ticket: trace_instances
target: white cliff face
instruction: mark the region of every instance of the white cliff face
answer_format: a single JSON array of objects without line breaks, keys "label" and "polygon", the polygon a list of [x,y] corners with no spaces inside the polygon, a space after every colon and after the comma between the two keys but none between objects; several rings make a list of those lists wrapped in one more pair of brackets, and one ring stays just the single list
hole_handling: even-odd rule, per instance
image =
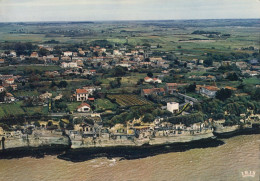
[{"label": "white cliff face", "polygon": [[141,146],[145,144],[154,145],[168,144],[175,143],[182,143],[205,139],[213,137],[213,130],[209,129],[207,129],[197,133],[197,132],[191,134],[189,131],[180,135],[178,134],[172,134],[166,135],[166,134],[159,136],[159,135],[152,137],[151,135],[146,137],[139,138],[131,137],[127,137],[126,135],[121,138],[111,139],[113,138],[105,138],[107,139],[99,138],[94,139],[92,138],[83,138],[79,136],[73,137],[71,137],[71,141],[72,143],[71,148],[74,149],[79,148],[100,147],[105,147],[126,146]]},{"label": "white cliff face", "polygon": [[[17,148],[22,147],[38,147],[42,146],[61,145],[68,146],[69,144],[69,138],[61,135],[63,134],[53,131],[35,131],[31,134],[33,135],[22,134],[18,134],[14,135],[10,134],[6,135],[5,138],[4,145],[5,149]],[[2,150],[2,144],[1,142],[0,150]]]}]

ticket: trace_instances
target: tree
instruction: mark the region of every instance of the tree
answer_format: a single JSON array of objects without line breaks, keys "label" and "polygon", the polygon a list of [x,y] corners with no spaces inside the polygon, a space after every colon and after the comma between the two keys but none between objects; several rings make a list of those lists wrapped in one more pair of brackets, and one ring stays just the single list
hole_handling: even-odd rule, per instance
[{"label": "tree", "polygon": [[53,124],[53,122],[52,121],[48,121],[47,126],[52,126]]},{"label": "tree", "polygon": [[234,72],[233,73],[229,73],[227,77],[227,79],[229,79],[231,81],[238,81],[239,79],[238,75]]},{"label": "tree", "polygon": [[252,99],[254,100],[258,100],[256,101],[260,100],[260,88],[259,88],[255,89],[255,90],[252,95]]},{"label": "tree", "polygon": [[40,127],[40,125],[39,121],[35,121],[34,124],[36,127]]},{"label": "tree", "polygon": [[222,88],[222,89],[216,92],[216,98],[223,101],[226,100],[226,99],[231,97],[232,93],[233,92],[229,89],[226,89]]},{"label": "tree", "polygon": [[195,92],[196,87],[196,83],[194,82],[195,83],[191,84],[186,88],[187,92]]},{"label": "tree", "polygon": [[112,71],[112,75],[116,77],[121,77],[125,75],[127,71],[127,68],[125,67],[120,66],[116,66]]},{"label": "tree", "polygon": [[66,129],[70,130],[74,130],[74,125],[71,121],[66,127]]},{"label": "tree", "polygon": [[148,72],[147,75],[148,77],[152,78],[153,77],[153,73],[152,72]]},{"label": "tree", "polygon": [[213,64],[213,60],[210,58],[209,58],[205,60],[204,63],[205,66],[212,66]]},{"label": "tree", "polygon": [[51,88],[55,87],[56,86],[58,85],[53,81],[52,80],[50,87]]},{"label": "tree", "polygon": [[39,52],[38,50],[39,56],[46,56],[50,53],[49,52],[48,50],[44,48],[40,48]]},{"label": "tree", "polygon": [[61,120],[59,123],[60,128],[64,128],[64,124]]},{"label": "tree", "polygon": [[143,118],[142,121],[146,123],[151,122],[155,121],[154,120],[154,116],[150,113],[146,113]]},{"label": "tree", "polygon": [[142,85],[144,81],[144,79],[139,79],[137,83],[137,85]]},{"label": "tree", "polygon": [[67,81],[60,81],[58,85],[59,88],[66,88],[68,84]]},{"label": "tree", "polygon": [[4,91],[0,93],[0,102],[4,102],[4,98],[6,94],[6,92]]}]

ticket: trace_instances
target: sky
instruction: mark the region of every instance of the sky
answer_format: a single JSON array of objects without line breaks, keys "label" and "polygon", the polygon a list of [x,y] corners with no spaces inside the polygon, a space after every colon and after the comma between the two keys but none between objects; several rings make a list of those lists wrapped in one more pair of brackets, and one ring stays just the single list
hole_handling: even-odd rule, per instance
[{"label": "sky", "polygon": [[21,22],[44,21],[95,21],[118,20],[164,20],[187,19],[229,19],[260,18],[260,0],[0,0],[0,22]]}]

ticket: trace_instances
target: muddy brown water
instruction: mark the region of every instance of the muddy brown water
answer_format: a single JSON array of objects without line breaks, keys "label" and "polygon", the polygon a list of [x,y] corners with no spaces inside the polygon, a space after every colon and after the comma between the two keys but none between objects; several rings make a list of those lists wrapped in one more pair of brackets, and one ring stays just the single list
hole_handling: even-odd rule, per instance
[{"label": "muddy brown water", "polygon": [[[158,181],[166,181],[170,180],[183,181],[211,181],[238,181],[259,180],[260,164],[260,134],[256,135],[248,135],[238,136],[223,140],[226,144],[216,147],[193,149],[183,152],[175,152],[153,156],[145,158],[130,160],[120,160],[117,158],[113,159],[101,158],[75,163],[59,159],[55,156],[48,156],[38,159],[29,157],[17,159],[12,159],[8,160],[4,159],[0,160],[0,181],[28,181],[32,180],[39,181],[43,181],[56,180],[60,181],[89,180],[126,180],[133,181],[137,180]],[[256,174],[245,177],[241,175],[247,171]]]}]

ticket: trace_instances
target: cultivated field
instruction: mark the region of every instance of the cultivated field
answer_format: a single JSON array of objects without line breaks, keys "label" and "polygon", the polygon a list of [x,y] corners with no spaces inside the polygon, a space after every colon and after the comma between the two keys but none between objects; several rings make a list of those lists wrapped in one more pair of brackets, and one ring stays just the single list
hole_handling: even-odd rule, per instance
[{"label": "cultivated field", "polygon": [[124,94],[120,94],[118,95],[108,95],[107,97],[111,100],[115,99],[118,104],[122,107],[136,106],[139,105],[146,105],[153,104],[149,101],[148,101],[145,99],[141,97],[136,95]]}]

